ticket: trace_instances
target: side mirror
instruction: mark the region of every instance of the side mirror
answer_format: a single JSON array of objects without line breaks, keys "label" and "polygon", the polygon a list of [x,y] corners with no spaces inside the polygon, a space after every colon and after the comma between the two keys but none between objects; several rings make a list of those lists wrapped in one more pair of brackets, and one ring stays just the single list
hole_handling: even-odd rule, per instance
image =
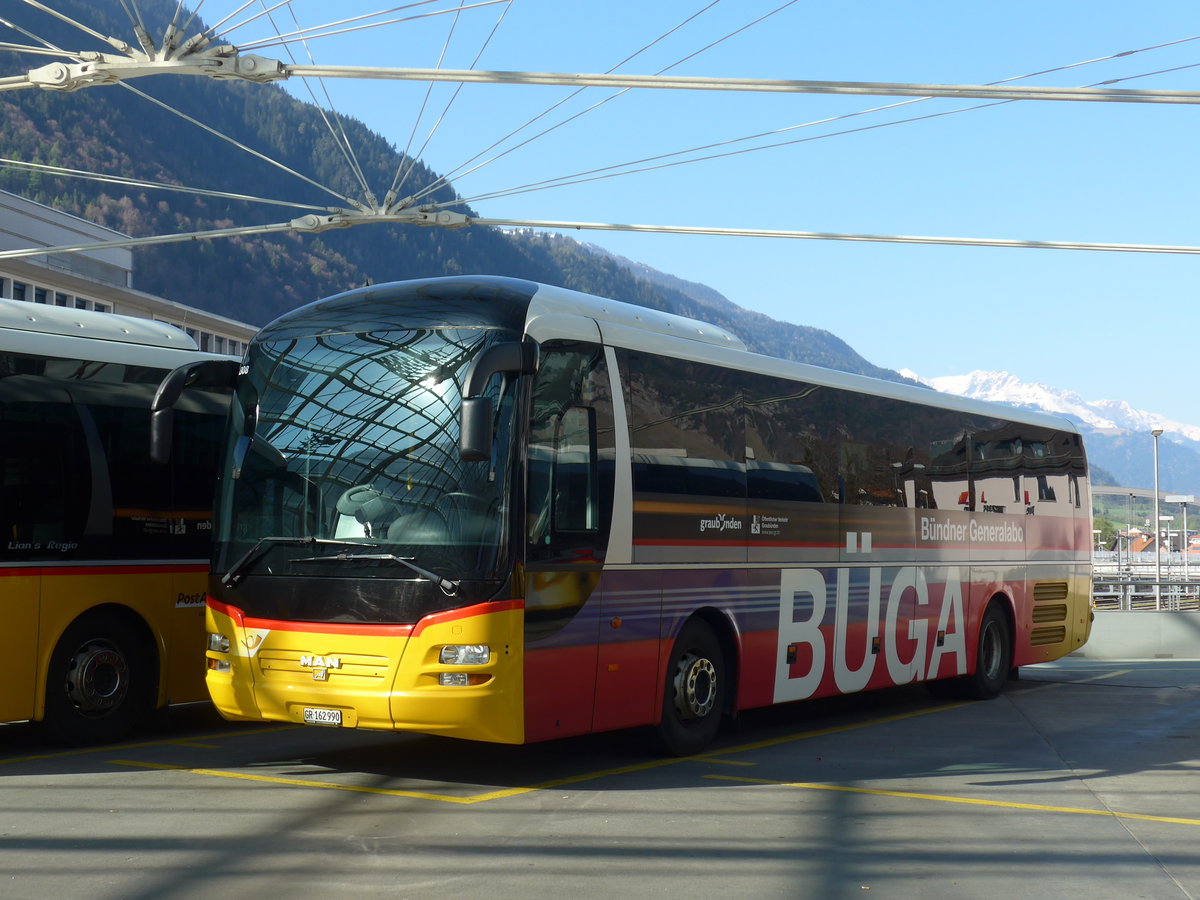
[{"label": "side mirror", "polygon": [[491,398],[484,396],[463,398],[461,412],[460,455],[464,461],[485,461],[490,458],[492,440],[493,404]]},{"label": "side mirror", "polygon": [[174,418],[174,407],[186,387],[220,387],[235,388],[241,361],[231,358],[216,360],[206,360],[181,366],[166,375],[158,387],[150,406],[150,458],[153,463],[164,464],[170,459]]},{"label": "side mirror", "polygon": [[467,371],[463,386],[460,419],[460,457],[466,461],[487,461],[490,457],[493,438],[493,413],[491,399],[481,394],[492,375],[503,372],[523,374],[535,372],[536,366],[536,345],[530,341],[493,344],[476,356]]}]

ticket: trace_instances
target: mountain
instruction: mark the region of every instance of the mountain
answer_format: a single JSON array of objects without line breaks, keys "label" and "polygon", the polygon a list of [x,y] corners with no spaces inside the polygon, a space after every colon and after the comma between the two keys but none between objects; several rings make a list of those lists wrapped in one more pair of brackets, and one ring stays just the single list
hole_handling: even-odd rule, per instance
[{"label": "mountain", "polygon": [[615,254],[591,244],[582,244],[584,248],[598,257],[610,259],[642,280],[673,296],[687,298],[670,310],[721,326],[741,337],[752,351],[762,354],[893,381],[910,380],[899,373],[873,365],[859,355],[846,342],[825,330],[780,321],[736,305],[713,288],[673,276]]},{"label": "mountain", "polygon": [[[288,221],[304,210],[246,202],[230,193],[305,203],[319,210],[349,205],[338,198],[361,194],[318,109],[275,86],[189,77],[155,76],[125,87],[96,87],[69,93],[33,90],[0,92],[0,157],[120,177],[227,192],[221,195],[180,193],[64,177],[49,171],[0,165],[0,188],[137,237]],[[548,283],[708,320],[738,334],[756,352],[892,380],[903,380],[897,373],[872,365],[827,331],[779,322],[740,308],[711,289],[663,274],[567,238],[528,231],[514,232],[476,226],[452,229],[379,224],[314,234],[246,235],[214,241],[192,241],[135,249],[136,288],[257,325],[297,306],[365,283],[464,273],[502,274]],[[340,119],[369,185],[386,187],[402,164],[411,169],[402,196],[438,183],[438,174],[404,155],[360,121]],[[15,40],[19,31],[6,29],[7,22],[71,51],[113,50],[31,5],[9,4],[0,23],[0,40]],[[106,35],[128,36],[129,22],[124,0],[55,0],[55,9]],[[177,11],[177,0],[138,0],[140,14],[156,37]],[[7,75],[43,65],[47,59],[0,51],[0,73]],[[280,163],[274,166],[170,112],[171,108]],[[452,184],[439,185],[430,200],[457,200]],[[335,194],[296,177],[301,172]],[[196,18],[188,32],[206,27]]]},{"label": "mountain", "polygon": [[1011,373],[975,371],[967,375],[923,378],[908,370],[901,373],[938,390],[962,396],[1061,415],[1077,424],[1084,433],[1092,466],[1111,477],[1111,481],[1096,481],[1131,487],[1154,487],[1152,428],[1164,429],[1159,444],[1160,489],[1165,492],[1200,495],[1200,427],[1173,421],[1154,413],[1135,409],[1123,401],[1108,400],[1088,401],[1078,394],[1037,383],[1024,382]]}]

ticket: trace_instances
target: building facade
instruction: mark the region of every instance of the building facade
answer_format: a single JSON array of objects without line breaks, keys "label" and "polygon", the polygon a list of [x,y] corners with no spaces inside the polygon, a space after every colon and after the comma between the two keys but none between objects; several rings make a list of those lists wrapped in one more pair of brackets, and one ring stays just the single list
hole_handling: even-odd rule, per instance
[{"label": "building facade", "polygon": [[[192,337],[201,350],[240,357],[256,330],[254,326],[133,289],[133,254],[129,248],[106,248],[73,253],[56,253],[12,259],[0,259],[0,298],[146,318],[175,325]],[[123,239],[126,235],[21,197],[0,190],[0,251],[44,247],[74,246]]]}]

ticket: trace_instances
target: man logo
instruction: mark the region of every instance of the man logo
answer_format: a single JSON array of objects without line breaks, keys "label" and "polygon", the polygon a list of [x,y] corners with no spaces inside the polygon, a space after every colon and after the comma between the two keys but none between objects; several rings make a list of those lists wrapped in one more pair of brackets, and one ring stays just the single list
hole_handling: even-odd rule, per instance
[{"label": "man logo", "polygon": [[333,656],[307,655],[301,655],[299,662],[302,667],[340,669],[342,665],[341,657]]}]

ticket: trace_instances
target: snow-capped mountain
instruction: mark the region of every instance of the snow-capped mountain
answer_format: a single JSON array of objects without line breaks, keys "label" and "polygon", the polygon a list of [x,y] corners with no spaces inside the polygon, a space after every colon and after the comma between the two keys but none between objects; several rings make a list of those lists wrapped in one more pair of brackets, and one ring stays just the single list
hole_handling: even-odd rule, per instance
[{"label": "snow-capped mountain", "polygon": [[924,379],[905,373],[940,391],[971,398],[1003,403],[1010,405],[1033,408],[1066,416],[1097,430],[1131,429],[1100,413],[1096,404],[1089,402],[1076,393],[1062,390],[1040,383],[1027,383],[1007,372],[993,372],[975,371],[967,375],[948,376]]},{"label": "snow-capped mountain", "polygon": [[1043,411],[1066,417],[1081,426],[1088,442],[1089,455],[1094,465],[1106,470],[1123,486],[1148,487],[1153,483],[1150,430],[1158,426],[1164,430],[1160,465],[1169,489],[1200,494],[1200,426],[1172,421],[1161,415],[1133,408],[1127,402],[1116,400],[1085,400],[1081,395],[1039,383],[1024,382],[1011,373],[975,371],[967,375],[926,378],[905,369],[901,374],[941,391],[961,396]]}]

